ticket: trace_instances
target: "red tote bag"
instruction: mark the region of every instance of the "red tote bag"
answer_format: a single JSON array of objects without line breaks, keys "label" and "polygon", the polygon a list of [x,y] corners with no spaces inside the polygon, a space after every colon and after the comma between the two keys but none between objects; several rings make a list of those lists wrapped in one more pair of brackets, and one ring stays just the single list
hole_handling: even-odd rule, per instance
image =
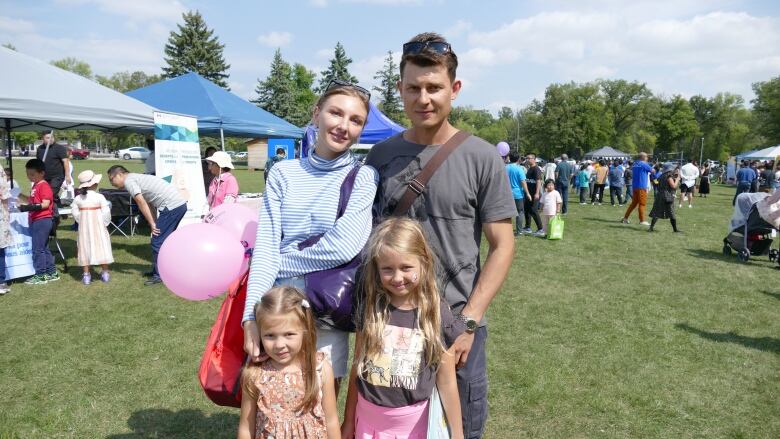
[{"label": "red tote bag", "polygon": [[248,273],[240,278],[230,287],[211,330],[199,369],[199,379],[202,387],[208,398],[218,405],[236,407],[241,407],[241,373],[246,357],[243,347],[244,337],[241,325],[246,297]]}]

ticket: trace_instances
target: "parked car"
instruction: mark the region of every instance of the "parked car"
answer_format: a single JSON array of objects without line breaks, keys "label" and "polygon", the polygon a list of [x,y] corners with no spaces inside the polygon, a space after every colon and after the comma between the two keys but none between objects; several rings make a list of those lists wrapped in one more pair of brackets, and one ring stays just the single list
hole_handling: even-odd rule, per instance
[{"label": "parked car", "polygon": [[234,158],[241,159],[247,158],[248,154],[249,153],[245,152],[241,151],[243,152],[236,152],[234,156]]},{"label": "parked car", "polygon": [[73,160],[81,160],[89,158],[90,152],[89,150],[85,149],[81,149],[69,148],[69,153]]},{"label": "parked car", "polygon": [[116,156],[125,160],[136,159],[140,159],[144,160],[148,158],[151,153],[151,151],[144,147],[130,147],[132,148],[122,149],[117,151]]}]

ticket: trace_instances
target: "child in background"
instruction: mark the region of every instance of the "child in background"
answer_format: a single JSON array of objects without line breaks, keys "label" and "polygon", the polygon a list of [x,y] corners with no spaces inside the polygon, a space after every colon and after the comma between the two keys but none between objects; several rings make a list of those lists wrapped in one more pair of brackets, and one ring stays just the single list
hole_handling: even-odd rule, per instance
[{"label": "child in background", "polygon": [[28,203],[18,206],[19,211],[29,212],[29,224],[32,240],[33,263],[35,270],[35,275],[26,280],[25,284],[37,285],[59,280],[60,276],[54,265],[54,258],[48,247],[48,238],[53,226],[54,195],[51,186],[44,180],[45,172],[45,166],[43,161],[39,159],[31,159],[25,165],[27,177],[33,184],[29,198],[21,193],[19,197],[20,201]]},{"label": "child in background", "polygon": [[577,187],[579,191],[579,200],[581,205],[586,205],[586,194],[588,193],[589,185],[589,176],[590,174],[587,170],[587,164],[582,164],[578,173],[576,177],[577,179]]},{"label": "child in background", "polygon": [[549,220],[561,212],[562,202],[562,198],[559,192],[555,189],[555,185],[553,179],[549,179],[545,181],[544,190],[546,191],[542,197],[542,216],[544,236],[549,232],[548,228]]},{"label": "child in background", "polygon": [[[461,410],[456,379],[454,350],[448,349],[465,328],[441,298],[436,281],[433,254],[418,223],[406,218],[392,218],[379,225],[370,238],[365,269],[365,311],[358,323],[353,364],[342,427],[342,437],[359,439],[382,438],[425,438],[427,434],[428,403],[433,391],[437,387],[453,438],[463,438]],[[468,327],[467,331],[473,332],[477,327]]]},{"label": "child in background", "polygon": [[6,248],[12,244],[12,240],[10,224],[9,202],[11,198],[10,182],[6,177],[4,170],[0,166],[0,296],[10,292],[10,288],[7,284],[5,274],[6,270],[5,257]]},{"label": "child in background", "polygon": [[242,372],[242,399],[238,433],[238,439],[282,438],[297,439],[340,439],[340,434],[333,371],[323,354],[317,352],[314,318],[310,305],[301,292],[295,288],[286,286],[270,289],[255,306],[255,315],[262,346],[268,358],[260,363],[249,363]]},{"label": "child in background", "polygon": [[84,285],[89,285],[91,281],[90,265],[101,265],[101,278],[102,282],[109,282],[110,278],[108,264],[113,263],[111,243],[107,226],[110,222],[111,216],[109,203],[103,195],[97,192],[97,186],[103,176],[87,169],[78,175],[79,193],[74,199],[71,205],[73,218],[79,224],[77,243],[79,265],[83,265],[83,276],[82,281]]}]

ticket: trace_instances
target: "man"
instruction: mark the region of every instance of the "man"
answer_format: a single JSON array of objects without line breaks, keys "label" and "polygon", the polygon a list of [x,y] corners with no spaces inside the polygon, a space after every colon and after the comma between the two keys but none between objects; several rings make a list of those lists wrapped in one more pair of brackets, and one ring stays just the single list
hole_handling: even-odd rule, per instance
[{"label": "man", "polygon": [[551,160],[547,163],[543,169],[544,173],[544,177],[543,180],[545,181],[549,179],[555,180],[555,178],[557,166],[556,162]]},{"label": "man", "polygon": [[680,195],[679,208],[682,208],[683,199],[688,198],[688,207],[692,209],[692,202],[694,194],[696,180],[700,174],[699,168],[688,159],[685,164],[680,169],[680,176],[681,180],[680,189]]},{"label": "man", "polygon": [[69,185],[72,185],[71,166],[68,150],[65,146],[55,143],[53,134],[49,131],[45,131],[42,135],[42,139],[43,143],[39,146],[36,152],[36,157],[44,162],[45,168],[45,180],[51,187],[54,196],[55,204],[59,204],[59,193],[64,181]]},{"label": "man", "polygon": [[567,154],[562,154],[561,159],[555,170],[555,175],[556,189],[560,194],[562,198],[562,207],[561,211],[563,215],[567,215],[568,209],[569,188],[574,172],[574,168],[568,160]]},{"label": "man", "polygon": [[648,155],[644,152],[640,152],[638,160],[634,164],[632,168],[632,187],[633,185],[632,201],[621,220],[622,223],[629,224],[629,217],[632,211],[638,206],[638,214],[641,225],[651,225],[645,219],[645,212],[647,201],[647,191],[650,184],[650,174],[655,170],[647,163]]},{"label": "man", "polygon": [[526,176],[524,167],[519,164],[521,157],[519,153],[513,152],[508,154],[509,162],[506,166],[506,170],[509,180],[512,193],[517,211],[516,222],[516,226],[514,236],[519,236],[522,234],[523,224],[524,200],[528,195],[528,189],[526,181]]},{"label": "man", "polygon": [[266,161],[264,173],[264,181],[267,181],[268,176],[272,168],[276,163],[285,159],[286,153],[285,149],[281,147],[278,147],[275,152],[275,156],[270,158]]},{"label": "man", "polygon": [[[114,165],[109,168],[107,172],[111,185],[119,189],[126,189],[150,226],[152,233],[151,243],[152,251],[152,266],[151,277],[144,284],[150,286],[161,282],[157,265],[157,260],[160,248],[165,240],[178,226],[187,211],[186,201],[182,199],[175,187],[161,178],[151,175],[130,173],[127,169],[120,165]],[[154,207],[159,214],[156,219],[152,214],[150,206]]]},{"label": "man", "polygon": [[[494,146],[472,135],[450,154],[428,182],[427,187],[415,200],[407,216],[420,221],[439,261],[438,268],[443,296],[467,330],[454,341],[455,357],[458,367],[458,385],[466,438],[481,438],[487,416],[486,325],[484,315],[507,275],[513,258],[515,241],[512,232],[511,218],[517,214],[504,166]],[[374,146],[367,157],[366,164],[378,170],[380,177],[374,216],[378,218],[389,216],[413,179],[427,163],[434,153],[459,131],[447,121],[454,101],[463,85],[456,77],[457,57],[443,37],[433,33],[422,33],[403,45],[398,88],[412,128]],[[480,264],[480,243],[483,232],[489,244],[489,250],[484,264]]]},{"label": "man", "polygon": [[544,231],[541,224],[541,219],[538,213],[538,208],[543,190],[543,172],[537,164],[535,154],[527,154],[525,163],[527,167],[526,176],[526,180],[529,197],[524,198],[524,207],[525,227],[522,233],[529,234],[533,234],[530,227],[532,218],[537,228],[533,236],[544,236]]},{"label": "man", "polygon": [[734,205],[736,201],[737,196],[742,193],[751,191],[751,188],[754,181],[757,180],[757,175],[750,166],[749,162],[746,160],[742,162],[742,167],[737,171],[736,176],[736,184],[737,182],[736,192],[731,205]]},{"label": "man", "polygon": [[615,207],[615,198],[617,198],[619,207],[623,206],[623,201],[622,195],[624,180],[624,169],[620,160],[614,160],[609,168],[608,178],[610,193],[610,202],[611,206]]},{"label": "man", "polygon": [[633,170],[632,172],[633,161],[627,160],[627,165],[624,171],[624,176],[625,194],[623,198],[624,203],[627,203],[629,198],[632,198],[632,190]]}]

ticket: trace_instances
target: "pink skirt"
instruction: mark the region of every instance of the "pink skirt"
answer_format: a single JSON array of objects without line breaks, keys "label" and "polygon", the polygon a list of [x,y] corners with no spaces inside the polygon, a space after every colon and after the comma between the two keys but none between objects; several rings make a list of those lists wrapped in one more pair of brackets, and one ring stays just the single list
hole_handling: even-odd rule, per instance
[{"label": "pink skirt", "polygon": [[378,406],[366,400],[358,392],[358,400],[356,410],[356,418],[355,439],[427,439],[428,412],[428,399],[409,406],[393,408]]}]

